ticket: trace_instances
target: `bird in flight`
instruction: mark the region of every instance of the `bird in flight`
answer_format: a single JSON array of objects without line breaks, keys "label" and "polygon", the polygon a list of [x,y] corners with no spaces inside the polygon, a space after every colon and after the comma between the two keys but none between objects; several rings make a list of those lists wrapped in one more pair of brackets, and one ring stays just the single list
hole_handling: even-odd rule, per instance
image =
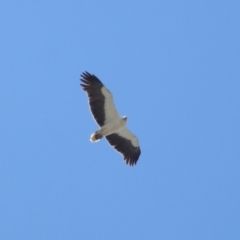
[{"label": "bird in flight", "polygon": [[87,93],[90,109],[92,114],[100,129],[92,134],[91,133],[90,142],[98,142],[101,138],[105,137],[111,146],[123,155],[124,160],[128,165],[132,166],[136,164],[140,156],[141,152],[137,137],[127,129],[126,125],[127,123],[127,116],[120,116],[115,107],[112,94],[96,76],[85,71],[81,75],[81,86],[83,90]]}]

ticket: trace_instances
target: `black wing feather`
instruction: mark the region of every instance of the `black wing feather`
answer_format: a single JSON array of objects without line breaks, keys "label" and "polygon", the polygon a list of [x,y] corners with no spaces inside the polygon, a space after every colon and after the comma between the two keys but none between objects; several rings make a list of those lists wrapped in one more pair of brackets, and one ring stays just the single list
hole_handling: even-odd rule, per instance
[{"label": "black wing feather", "polygon": [[83,90],[87,92],[89,100],[89,105],[94,118],[98,124],[98,125],[103,126],[105,121],[105,115],[104,108],[105,98],[101,91],[101,90],[104,86],[102,82],[94,75],[89,73],[87,71],[82,73],[81,78],[81,82],[83,83],[79,84],[82,86]]},{"label": "black wing feather", "polygon": [[139,147],[134,147],[131,142],[131,141],[124,138],[115,133],[107,136],[106,137],[106,138],[110,144],[112,146],[119,152],[123,155],[124,159],[124,160],[128,165],[132,166],[136,164],[138,160],[141,153],[141,151]]}]

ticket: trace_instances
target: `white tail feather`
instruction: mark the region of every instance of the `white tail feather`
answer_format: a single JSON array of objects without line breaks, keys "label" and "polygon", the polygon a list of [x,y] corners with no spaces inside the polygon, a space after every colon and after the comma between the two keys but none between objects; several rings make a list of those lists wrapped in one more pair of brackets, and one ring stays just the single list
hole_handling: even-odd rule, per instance
[{"label": "white tail feather", "polygon": [[97,142],[101,139],[96,139],[96,133],[92,133],[94,134],[91,134],[90,141],[93,142]]}]

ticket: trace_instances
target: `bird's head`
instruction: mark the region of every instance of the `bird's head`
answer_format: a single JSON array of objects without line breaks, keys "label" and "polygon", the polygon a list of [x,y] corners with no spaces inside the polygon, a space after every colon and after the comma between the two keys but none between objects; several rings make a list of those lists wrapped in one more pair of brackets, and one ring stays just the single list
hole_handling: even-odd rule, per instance
[{"label": "bird's head", "polygon": [[128,117],[124,116],[121,118],[126,122],[127,122],[127,118]]}]

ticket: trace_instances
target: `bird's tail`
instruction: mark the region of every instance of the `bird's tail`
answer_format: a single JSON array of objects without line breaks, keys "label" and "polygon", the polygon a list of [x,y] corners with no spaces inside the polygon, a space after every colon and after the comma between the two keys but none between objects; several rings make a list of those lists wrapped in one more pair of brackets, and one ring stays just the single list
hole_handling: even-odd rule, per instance
[{"label": "bird's tail", "polygon": [[90,141],[92,142],[96,142],[100,140],[103,136],[97,131],[98,132],[96,132],[92,134],[91,133]]}]

